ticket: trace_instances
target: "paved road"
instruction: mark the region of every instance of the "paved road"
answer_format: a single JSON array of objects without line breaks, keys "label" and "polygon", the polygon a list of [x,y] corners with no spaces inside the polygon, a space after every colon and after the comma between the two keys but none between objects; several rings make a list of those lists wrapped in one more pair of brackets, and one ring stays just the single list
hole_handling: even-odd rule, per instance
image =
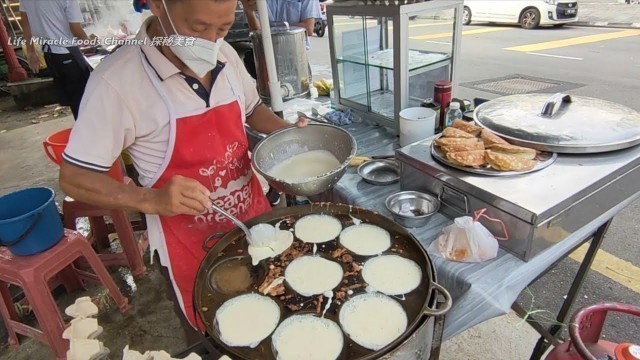
[{"label": "paved road", "polygon": [[[496,98],[498,94],[480,91],[464,84],[521,73],[549,83],[564,83],[570,94],[597,97],[625,104],[640,112],[640,30],[571,27],[555,29],[525,30],[511,26],[494,26],[473,25],[465,27],[458,71],[458,96],[468,98],[478,97]],[[640,202],[636,202],[623,211],[616,219],[610,229],[603,248],[603,252],[594,265],[598,270],[590,273],[578,300],[578,306],[605,301],[617,301],[639,305],[640,279]],[[531,288],[531,293],[524,293],[520,299],[534,309],[557,311],[568,289],[579,264],[575,259],[566,259]],[[432,25],[423,20],[422,25],[410,28],[411,46],[436,51],[446,51],[451,36],[447,34],[452,26],[448,24]],[[610,322],[605,331],[605,337],[609,339],[640,342],[640,321],[627,319],[623,322]],[[329,76],[328,39],[313,38],[311,60],[317,75]],[[339,29],[356,28],[352,21],[344,20]]]}]

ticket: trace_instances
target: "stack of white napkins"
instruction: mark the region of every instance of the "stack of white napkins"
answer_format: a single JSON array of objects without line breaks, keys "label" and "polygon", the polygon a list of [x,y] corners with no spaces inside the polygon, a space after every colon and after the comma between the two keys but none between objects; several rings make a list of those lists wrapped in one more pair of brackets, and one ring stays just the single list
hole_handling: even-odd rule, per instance
[{"label": "stack of white napkins", "polygon": [[[128,344],[123,351],[123,360],[180,360],[175,358],[171,357],[171,355],[164,351],[146,351],[143,355],[139,352],[134,350],[130,350]],[[185,360],[201,360],[200,356],[194,353],[192,353],[183,359]]]},{"label": "stack of white napkins", "polygon": [[70,348],[67,353],[67,360],[96,360],[104,358],[110,353],[109,349],[104,347],[103,343],[96,339],[103,331],[103,328],[98,325],[97,319],[92,317],[98,315],[98,307],[92,302],[90,297],[81,297],[76,300],[75,303],[66,308],[65,313],[74,318],[71,322],[69,327],[63,332],[63,338],[70,340]]}]

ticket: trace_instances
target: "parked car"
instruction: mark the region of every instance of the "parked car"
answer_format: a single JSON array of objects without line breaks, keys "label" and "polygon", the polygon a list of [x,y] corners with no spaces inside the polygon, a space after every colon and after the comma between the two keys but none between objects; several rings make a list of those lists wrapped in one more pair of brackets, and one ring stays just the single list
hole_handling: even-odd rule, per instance
[{"label": "parked car", "polygon": [[321,18],[317,19],[316,20],[314,26],[314,33],[319,37],[323,37],[325,34],[326,29],[327,25],[326,6],[326,5],[331,3],[334,1],[330,0],[324,0],[320,2]]},{"label": "parked car", "polygon": [[521,28],[532,29],[546,25],[558,26],[577,21],[578,17],[578,4],[577,0],[464,0],[463,24],[467,25],[473,22],[486,22],[520,24]]}]

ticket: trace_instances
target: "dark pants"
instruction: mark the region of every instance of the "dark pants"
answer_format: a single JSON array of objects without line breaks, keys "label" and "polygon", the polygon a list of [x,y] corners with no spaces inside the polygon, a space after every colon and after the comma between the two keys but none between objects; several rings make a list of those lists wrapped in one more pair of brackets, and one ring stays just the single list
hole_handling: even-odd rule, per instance
[{"label": "dark pants", "polygon": [[162,274],[166,281],[166,297],[174,303],[174,311],[176,315],[180,320],[186,339],[186,346],[191,346],[201,341],[204,335],[199,334],[197,330],[192,327],[180,307],[177,295],[173,287],[168,269],[160,264],[159,256],[154,252],[154,261],[159,267]]},{"label": "dark pants", "polygon": [[66,54],[57,54],[49,52],[44,52],[44,57],[48,68],[51,72],[61,105],[70,107],[75,120],[77,120],[80,103],[91,71],[91,67],[83,57],[78,48],[69,48],[70,53]]}]

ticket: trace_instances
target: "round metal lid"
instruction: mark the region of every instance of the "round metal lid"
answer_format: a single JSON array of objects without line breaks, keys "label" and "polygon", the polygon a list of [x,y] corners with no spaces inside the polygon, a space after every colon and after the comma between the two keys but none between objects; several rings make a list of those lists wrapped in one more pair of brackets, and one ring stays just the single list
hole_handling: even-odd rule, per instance
[{"label": "round metal lid", "polygon": [[634,110],[616,103],[594,98],[556,94],[552,96],[545,94],[522,94],[502,97],[482,104],[475,109],[474,118],[478,124],[492,131],[518,145],[531,147],[538,150],[565,153],[596,153],[623,149],[640,144],[640,113]]}]

